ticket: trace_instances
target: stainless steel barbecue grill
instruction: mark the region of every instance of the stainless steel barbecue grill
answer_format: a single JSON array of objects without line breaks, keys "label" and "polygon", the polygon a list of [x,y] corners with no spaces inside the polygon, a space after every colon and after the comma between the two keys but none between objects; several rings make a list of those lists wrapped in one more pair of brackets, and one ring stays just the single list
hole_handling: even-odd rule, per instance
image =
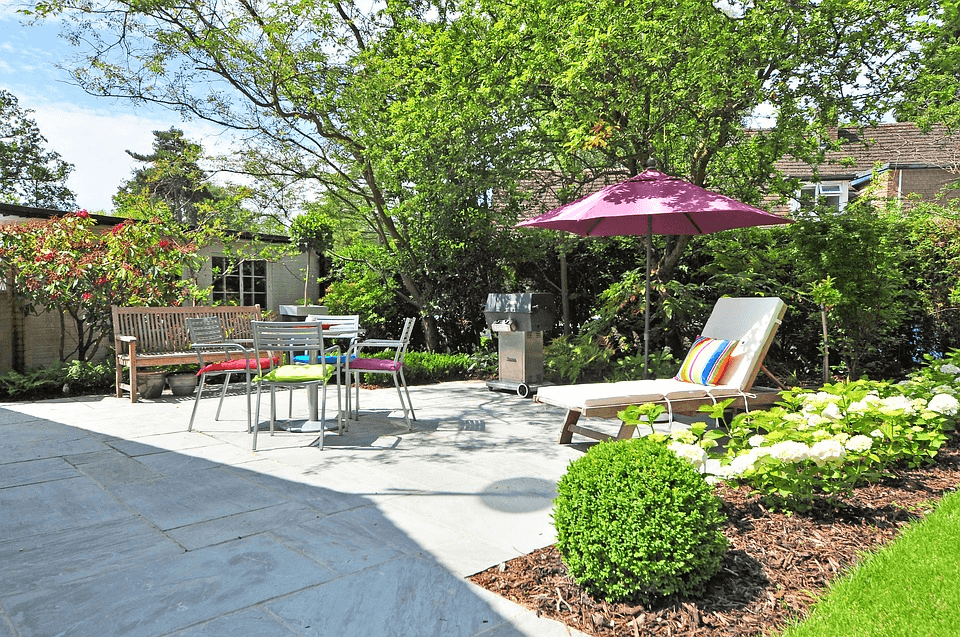
[{"label": "stainless steel barbecue grill", "polygon": [[538,385],[543,383],[543,331],[554,325],[555,315],[552,295],[540,293],[500,294],[492,293],[488,295],[484,313],[488,326],[498,339],[499,367],[499,380],[486,382],[489,388],[516,392],[518,396],[527,397],[535,393]]}]

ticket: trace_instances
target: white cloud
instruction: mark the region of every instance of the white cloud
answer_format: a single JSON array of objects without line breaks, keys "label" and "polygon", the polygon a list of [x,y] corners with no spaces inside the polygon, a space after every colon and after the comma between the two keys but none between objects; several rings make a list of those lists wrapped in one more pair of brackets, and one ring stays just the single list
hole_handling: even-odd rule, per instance
[{"label": "white cloud", "polygon": [[68,181],[68,185],[77,196],[77,206],[93,211],[110,211],[112,207],[111,199],[122,182],[130,177],[134,168],[139,164],[124,151],[130,150],[147,154],[152,148],[154,130],[167,130],[172,126],[182,129],[188,138],[201,143],[207,151],[214,150],[209,145],[216,131],[209,125],[180,122],[173,114],[164,113],[141,115],[133,112],[129,104],[119,101],[113,109],[92,109],[69,104],[29,100],[21,97],[21,107],[33,109],[33,116],[41,132],[48,141],[48,149],[58,152],[63,159],[73,164],[75,168]]}]

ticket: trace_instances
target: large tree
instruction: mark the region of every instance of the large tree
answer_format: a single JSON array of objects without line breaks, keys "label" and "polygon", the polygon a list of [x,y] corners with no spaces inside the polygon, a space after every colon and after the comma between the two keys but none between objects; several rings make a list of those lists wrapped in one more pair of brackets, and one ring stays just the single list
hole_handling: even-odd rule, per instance
[{"label": "large tree", "polygon": [[172,127],[166,131],[154,131],[153,152],[145,154],[127,150],[127,154],[144,165],[134,170],[133,176],[121,185],[114,203],[119,203],[125,195],[146,193],[152,198],[165,202],[176,221],[194,226],[198,225],[198,203],[214,201],[215,197],[208,175],[199,165],[203,152],[201,145],[186,138],[181,130]]},{"label": "large tree", "polygon": [[[87,43],[86,57],[73,67],[77,81],[92,93],[157,102],[248,134],[247,170],[290,186],[308,179],[327,201],[336,201],[381,248],[370,266],[399,281],[398,292],[423,318],[429,347],[441,347],[443,329],[434,319],[486,288],[510,279],[502,255],[513,246],[507,234],[515,207],[491,204],[490,195],[503,190],[509,203],[520,176],[560,174],[561,196],[574,196],[579,186],[600,177],[620,178],[638,172],[653,154],[666,170],[749,201],[758,201],[769,184],[774,162],[785,153],[809,158],[821,150],[817,133],[840,120],[868,121],[880,116],[913,68],[912,25],[927,3],[911,0],[879,0],[868,5],[850,0],[778,0],[717,8],[700,0],[585,1],[579,0],[388,2],[382,10],[364,11],[353,3],[322,0],[203,2],[199,0],[56,0],[39,5],[40,12],[58,12],[78,20],[74,41]],[[668,280],[688,242],[684,237],[664,241],[656,275]],[[750,117],[762,105],[777,117],[772,130],[754,131]]]},{"label": "large tree", "polygon": [[[36,6],[40,14],[58,13],[76,20],[72,41],[85,45],[84,56],[72,67],[76,81],[92,94],[155,102],[238,131],[248,143],[245,170],[282,183],[312,182],[311,191],[343,203],[343,214],[351,214],[379,241],[389,258],[371,265],[392,270],[384,274],[398,278],[402,296],[423,318],[429,348],[442,347],[442,335],[435,322],[434,274],[409,267],[437,254],[462,263],[450,249],[464,243],[464,238],[417,247],[415,237],[430,237],[433,215],[424,215],[419,201],[409,202],[401,180],[383,173],[392,170],[391,164],[370,153],[378,136],[391,131],[391,107],[404,87],[380,82],[396,76],[382,73],[373,51],[412,56],[414,65],[426,60],[422,52],[381,48],[391,35],[415,22],[446,23],[444,4],[432,8],[426,3],[390,3],[385,10],[366,12],[349,2],[297,0],[277,4],[257,1],[221,2],[155,0],[150,2],[57,0]],[[488,207],[473,205],[461,212],[470,218],[450,216],[456,227],[490,227]],[[441,205],[458,205],[483,193],[471,192],[470,196],[444,200]],[[453,165],[461,158],[444,154]],[[470,145],[461,149],[476,154]]]},{"label": "large tree", "polygon": [[[918,15],[930,4],[924,0],[882,0],[870,3],[779,0],[757,3],[710,4],[699,0],[614,1],[580,0],[535,0],[510,5],[479,0],[496,19],[491,46],[510,46],[522,61],[513,76],[542,86],[530,104],[542,136],[561,147],[562,170],[585,181],[604,173],[621,178],[639,173],[652,155],[665,171],[757,204],[766,191],[792,187],[775,179],[774,163],[786,154],[813,160],[829,140],[824,128],[842,121],[875,122],[886,113],[911,76],[918,58],[911,47],[920,34],[915,27]],[[658,267],[661,277],[668,279],[689,239],[675,236],[666,242]],[[764,110],[773,118],[763,131],[754,115]]]},{"label": "large tree", "polygon": [[922,126],[928,127],[935,124],[943,124],[954,131],[960,130],[960,4],[955,0],[944,0],[930,9],[936,20],[927,20],[922,24],[926,32],[926,42],[923,48],[922,68],[916,81],[909,86],[897,108],[897,116],[915,120]]},{"label": "large tree", "polygon": [[75,208],[75,195],[66,185],[66,180],[73,169],[72,165],[63,160],[57,152],[45,149],[47,141],[30,115],[31,111],[21,109],[17,98],[9,92],[0,88],[0,197],[10,203],[62,210]]}]

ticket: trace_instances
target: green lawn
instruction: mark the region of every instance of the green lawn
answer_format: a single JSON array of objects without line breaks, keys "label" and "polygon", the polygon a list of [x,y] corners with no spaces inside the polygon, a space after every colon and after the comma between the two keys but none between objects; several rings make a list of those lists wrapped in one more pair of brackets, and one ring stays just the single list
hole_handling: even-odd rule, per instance
[{"label": "green lawn", "polygon": [[936,511],[923,521],[909,527],[889,546],[865,559],[855,570],[832,585],[807,620],[785,631],[784,637],[888,637],[911,636],[922,637],[960,635],[960,493],[955,492],[943,498]]}]

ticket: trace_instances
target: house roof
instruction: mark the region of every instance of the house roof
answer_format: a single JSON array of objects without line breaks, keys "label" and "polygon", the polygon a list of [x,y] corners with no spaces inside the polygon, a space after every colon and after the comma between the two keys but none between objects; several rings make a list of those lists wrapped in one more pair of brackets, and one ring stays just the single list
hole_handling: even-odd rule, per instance
[{"label": "house roof", "polygon": [[[821,180],[836,179],[852,179],[868,175],[878,163],[887,168],[934,168],[956,172],[960,167],[960,135],[951,135],[945,127],[936,126],[928,132],[921,131],[914,123],[886,123],[867,127],[838,127],[830,130],[831,139],[841,141],[842,145],[839,150],[827,152],[823,163],[817,166],[817,174]],[[789,158],[778,161],[775,167],[789,176],[809,179],[814,176],[814,170],[808,163]]]},{"label": "house roof", "polygon": [[[4,221],[4,217],[9,217],[27,219],[45,219],[75,213],[61,210],[25,206],[0,202],[0,222]],[[267,243],[290,243],[290,238],[282,235],[266,234],[259,234],[243,231],[237,234],[242,239],[251,240],[255,239]],[[124,218],[114,216],[90,213],[89,217],[99,225],[106,226],[113,226],[125,220]]]}]

